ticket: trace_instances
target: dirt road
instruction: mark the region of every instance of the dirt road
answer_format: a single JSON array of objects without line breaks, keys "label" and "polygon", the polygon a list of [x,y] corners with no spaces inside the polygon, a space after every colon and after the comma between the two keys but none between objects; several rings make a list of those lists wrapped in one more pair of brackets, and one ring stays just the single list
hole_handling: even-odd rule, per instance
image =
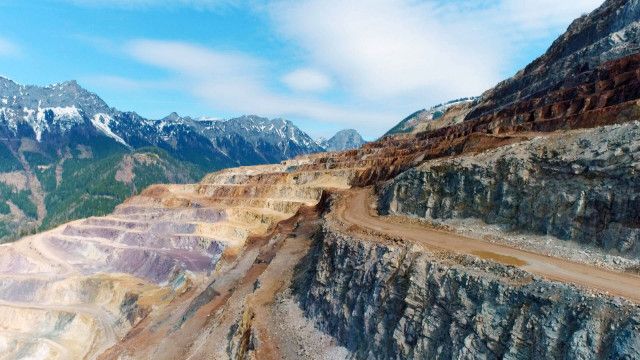
[{"label": "dirt road", "polygon": [[428,248],[475,255],[487,259],[519,267],[534,274],[539,275],[551,280],[574,284],[609,294],[623,297],[633,302],[640,303],[640,276],[627,273],[618,272],[526,251],[508,246],[465,237],[457,234],[432,229],[419,224],[395,223],[383,217],[378,217],[370,211],[369,201],[370,189],[360,189],[351,191],[345,202],[338,207],[336,214],[338,218],[346,223],[363,227],[397,238],[415,242]]}]

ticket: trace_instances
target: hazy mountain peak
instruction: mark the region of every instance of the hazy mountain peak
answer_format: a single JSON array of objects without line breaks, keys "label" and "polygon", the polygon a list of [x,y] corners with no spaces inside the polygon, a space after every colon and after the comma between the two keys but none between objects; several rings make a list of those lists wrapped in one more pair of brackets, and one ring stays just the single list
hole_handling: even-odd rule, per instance
[{"label": "hazy mountain peak", "polygon": [[0,75],[0,85],[9,85],[18,86],[18,84],[16,82],[9,78],[4,76]]},{"label": "hazy mountain peak", "polygon": [[206,128],[206,132],[212,135],[216,133],[222,133],[233,134],[244,137],[248,141],[258,146],[262,142],[282,149],[285,154],[293,154],[298,152],[302,149],[306,149],[305,152],[318,152],[322,150],[309,136],[294,125],[291,121],[280,118],[272,119],[255,115],[243,115],[243,116],[229,119],[225,121],[216,121],[208,122]]},{"label": "hazy mountain peak", "polygon": [[178,113],[174,112],[171,112],[171,113],[162,119],[160,120],[165,121],[175,121],[179,119],[181,119],[181,117]]},{"label": "hazy mountain peak", "polygon": [[319,143],[321,147],[328,151],[341,151],[358,148],[367,142],[361,137],[361,135],[354,129],[345,129],[337,132],[334,136],[327,140],[319,139]]}]

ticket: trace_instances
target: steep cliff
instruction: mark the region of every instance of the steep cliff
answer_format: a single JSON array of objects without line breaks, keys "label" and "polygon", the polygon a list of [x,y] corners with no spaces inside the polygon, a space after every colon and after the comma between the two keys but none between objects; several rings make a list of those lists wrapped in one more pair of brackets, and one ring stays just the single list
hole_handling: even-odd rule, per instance
[{"label": "steep cliff", "polygon": [[320,328],[333,336],[357,358],[380,359],[527,359],[554,358],[605,359],[632,359],[640,357],[640,307],[607,298],[596,296],[576,287],[547,281],[517,269],[467,256],[454,256],[444,253],[429,253],[418,247],[377,242],[342,234],[326,226],[305,263],[299,269],[295,291],[305,313],[317,322]]},{"label": "steep cliff", "polygon": [[598,9],[575,20],[563,35],[558,38],[545,53],[511,78],[502,82],[482,95],[478,100],[475,107],[465,118],[471,119],[497,111],[511,104],[535,97],[539,94],[556,90],[569,78],[594,69],[606,62],[622,58],[637,53],[640,49],[640,2],[636,0],[610,0],[604,2]]}]

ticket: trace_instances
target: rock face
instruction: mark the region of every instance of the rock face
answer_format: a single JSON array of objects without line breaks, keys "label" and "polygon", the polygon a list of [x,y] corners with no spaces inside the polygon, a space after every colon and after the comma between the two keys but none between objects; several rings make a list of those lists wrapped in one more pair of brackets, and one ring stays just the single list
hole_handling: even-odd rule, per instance
[{"label": "rock face", "polygon": [[531,63],[513,77],[502,82],[482,95],[475,107],[465,118],[470,119],[494,112],[508,105],[558,88],[570,76],[593,70],[604,63],[637,53],[640,49],[640,0],[608,0],[593,12],[574,21],[565,33],[556,40],[545,54]]},{"label": "rock face", "polygon": [[308,316],[316,320],[319,327],[336,338],[338,342],[353,353],[354,358],[381,359],[530,359],[550,358],[603,359],[631,359],[640,357],[640,308],[621,304],[604,298],[590,297],[577,288],[538,279],[516,269],[467,257],[441,257],[410,247],[374,243],[348,237],[326,228],[308,258],[309,263],[302,266],[295,289],[302,307]]},{"label": "rock face", "polygon": [[[623,78],[630,80],[629,76],[620,74],[620,68],[613,64],[626,63],[623,59],[640,53],[640,2],[636,0],[609,0],[593,12],[574,21],[565,33],[552,44],[548,51],[510,79],[505,80],[476,99],[460,99],[466,101],[474,101],[464,108],[448,115],[453,119],[443,124],[448,126],[465,120],[471,122],[467,127],[473,127],[475,131],[489,123],[501,119],[510,125],[531,126],[525,123],[560,118],[565,122],[567,117],[598,108],[602,104],[622,103],[628,90],[616,91],[612,94],[613,87],[625,86]],[[443,127],[442,121],[431,124],[447,114],[448,107],[461,102],[457,100],[428,110],[422,110],[410,115],[389,131],[386,135],[434,130]],[[613,70],[610,76],[605,75],[609,70]],[[597,99],[603,94],[605,98]]]},{"label": "rock face", "polygon": [[[635,181],[637,162],[637,130],[632,126],[623,129],[607,128],[611,137],[594,132],[581,138],[582,145],[554,137],[527,145],[516,145],[466,159],[434,161],[408,171],[384,188],[380,208],[387,213],[406,214],[434,219],[461,217],[475,217],[490,222],[594,245],[616,252],[638,257],[638,185]],[[464,121],[418,133],[416,137],[431,148],[421,155],[424,160],[485,150],[488,143],[507,145],[514,134],[530,132],[550,132],[567,129],[588,128],[636,120],[640,117],[637,100],[640,81],[637,69],[640,64],[638,50],[640,22],[640,2],[609,0],[591,14],[575,21],[566,33],[553,43],[549,51],[515,76],[499,84],[471,105]]]},{"label": "rock face", "polygon": [[318,145],[327,151],[342,151],[347,150],[356,149],[366,143],[366,142],[356,130],[352,129],[346,129],[338,132],[332,137],[327,140],[323,140],[319,141]]},{"label": "rock face", "polygon": [[573,132],[562,136],[535,139],[470,156],[432,161],[403,173],[383,188],[379,206],[383,213],[408,215],[431,219],[465,218],[472,217],[481,219],[487,222],[505,225],[509,228],[526,230],[601,247],[607,250],[626,254],[636,257],[640,257],[640,236],[638,212],[640,205],[640,182],[637,175],[640,168],[640,123],[633,123]]}]

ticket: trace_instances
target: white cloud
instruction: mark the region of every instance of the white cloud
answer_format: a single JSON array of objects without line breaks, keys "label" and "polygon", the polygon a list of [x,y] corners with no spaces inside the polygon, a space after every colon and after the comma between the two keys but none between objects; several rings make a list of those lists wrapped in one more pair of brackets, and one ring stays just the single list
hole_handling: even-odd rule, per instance
[{"label": "white cloud", "polygon": [[127,43],[126,50],[130,56],[143,63],[168,70],[171,75],[179,79],[176,87],[185,89],[217,109],[235,113],[256,114],[267,116],[318,120],[333,123],[342,123],[346,121],[361,126],[369,123],[374,131],[383,131],[398,115],[382,111],[364,111],[357,108],[341,106],[302,96],[283,94],[268,87],[268,64],[258,59],[238,53],[219,51],[188,43],[169,41],[162,41],[141,39]]},{"label": "white cloud", "polygon": [[316,70],[306,68],[308,69],[297,69],[287,74],[283,77],[282,81],[293,90],[311,92],[326,91],[332,86],[331,81],[325,74]]},{"label": "white cloud", "polygon": [[126,77],[109,75],[97,75],[95,76],[88,76],[81,79],[83,83],[86,83],[98,87],[105,87],[115,89],[130,91],[135,91],[153,89],[153,90],[162,89],[170,89],[174,88],[175,83],[168,81],[147,80],[131,79]]},{"label": "white cloud", "polygon": [[307,55],[311,63],[334,74],[359,97],[374,100],[386,99],[390,97],[408,97],[425,99],[437,95],[445,97],[479,93],[499,80],[500,51],[493,46],[487,47],[477,34],[466,32],[466,27],[453,23],[444,23],[439,20],[439,8],[432,2],[370,0],[366,1],[312,0],[280,2],[269,9],[275,24],[283,35],[297,43]]},{"label": "white cloud", "polygon": [[228,81],[237,76],[244,78],[256,73],[262,65],[260,61],[240,53],[215,51],[198,45],[183,42],[140,39],[129,42],[126,47],[126,51],[136,59],[142,62],[159,67],[169,69],[197,78],[218,79]]},{"label": "white cloud", "polygon": [[[438,0],[417,1],[413,0],[282,0],[263,7],[288,51],[295,50],[295,66],[283,75],[281,65],[254,55],[217,50],[182,42],[138,40],[127,43],[127,53],[139,61],[168,71],[170,78],[180,79],[177,85],[210,104],[215,109],[238,113],[253,113],[328,122],[364,129],[368,136],[379,135],[408,113],[435,103],[463,96],[478,95],[514,71],[514,61],[531,57],[531,43],[547,39],[562,32],[574,18],[597,7],[601,0],[502,0],[490,1],[462,0],[453,2]],[[138,0],[139,4],[163,4],[162,0]],[[201,2],[184,0],[181,4],[220,3],[214,0]],[[280,90],[282,82],[289,87],[289,91]]]},{"label": "white cloud", "polygon": [[20,54],[20,48],[14,43],[6,39],[0,37],[0,56],[15,56]]},{"label": "white cloud", "polygon": [[553,28],[567,26],[569,21],[589,12],[604,2],[601,0],[566,0],[562,1],[554,0],[529,0],[525,1],[517,0],[503,0],[497,8],[495,16],[499,16],[499,14],[507,14],[506,18],[517,28],[523,31],[530,32],[533,37],[540,31],[546,32]]},{"label": "white cloud", "polygon": [[406,0],[284,0],[266,8],[274,24],[281,34],[301,48],[310,65],[331,74],[352,93],[363,99],[411,103],[421,101],[425,104],[453,97],[479,94],[493,85],[511,71],[511,61],[532,41],[546,37],[566,27],[572,19],[595,8],[603,0],[512,0],[490,1],[464,0],[451,2],[435,0],[422,1]]}]

